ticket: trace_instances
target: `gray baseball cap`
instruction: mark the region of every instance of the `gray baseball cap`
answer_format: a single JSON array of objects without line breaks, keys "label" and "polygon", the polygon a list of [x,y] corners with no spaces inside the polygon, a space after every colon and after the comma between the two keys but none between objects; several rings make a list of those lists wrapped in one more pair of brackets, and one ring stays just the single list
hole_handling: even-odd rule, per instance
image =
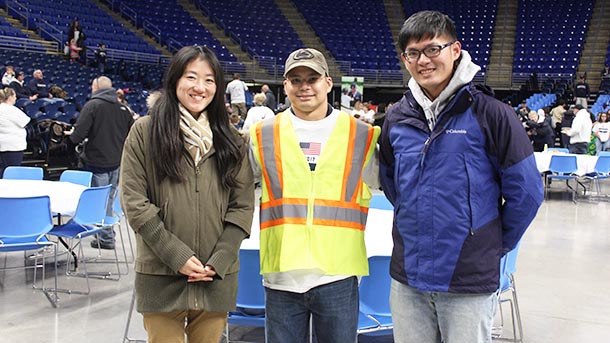
[{"label": "gray baseball cap", "polygon": [[290,54],[285,63],[285,68],[284,77],[293,69],[300,66],[307,67],[315,71],[321,75],[325,75],[328,76],[328,66],[325,58],[323,54],[319,51],[315,49],[311,48],[303,48],[295,51]]}]

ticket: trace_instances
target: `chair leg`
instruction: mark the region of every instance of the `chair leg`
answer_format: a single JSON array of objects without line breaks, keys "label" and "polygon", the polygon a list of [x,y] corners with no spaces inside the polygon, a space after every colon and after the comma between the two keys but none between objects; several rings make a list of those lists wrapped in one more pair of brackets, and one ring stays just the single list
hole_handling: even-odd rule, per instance
[{"label": "chair leg", "polygon": [[50,302],[55,309],[58,306],[59,298],[57,294],[58,292],[58,275],[57,268],[58,270],[57,257],[57,244],[52,244],[54,252],[53,256],[54,258],[54,288],[45,288],[44,281],[46,277],[46,269],[45,256],[43,253],[41,257],[42,259],[42,279],[40,288],[37,285],[37,277],[38,261],[38,257],[39,256],[35,255],[34,260],[34,273],[32,289],[40,289]]},{"label": "chair leg", "polygon": [[515,332],[516,343],[517,342],[522,342],[523,340],[523,330],[521,317],[516,288],[515,282],[514,275],[510,275],[512,287],[511,285],[511,291],[514,302],[515,310],[515,317],[517,322],[518,330],[518,339],[517,336],[517,332]]},{"label": "chair leg", "polygon": [[[118,227],[121,243],[122,249],[123,251],[124,261],[119,261],[118,256],[116,249],[116,241],[115,244],[115,248],[113,249],[115,254],[115,259],[107,259],[101,258],[102,250],[100,247],[97,248],[98,252],[98,257],[91,261],[97,263],[116,263],[117,267],[117,274],[120,279],[120,275],[128,275],[130,267],[129,264],[130,263],[127,257],[126,250],[122,229],[122,225],[118,221],[119,229]],[[124,274],[120,269],[119,264],[123,264],[121,263],[125,263],[125,270]]]},{"label": "chair leg", "polygon": [[132,293],[132,297],[128,314],[128,316],[124,332],[123,341],[123,343],[134,342],[146,342],[146,340],[142,340],[130,338],[129,335],[129,331],[132,317],[135,304],[136,295],[135,288]]}]

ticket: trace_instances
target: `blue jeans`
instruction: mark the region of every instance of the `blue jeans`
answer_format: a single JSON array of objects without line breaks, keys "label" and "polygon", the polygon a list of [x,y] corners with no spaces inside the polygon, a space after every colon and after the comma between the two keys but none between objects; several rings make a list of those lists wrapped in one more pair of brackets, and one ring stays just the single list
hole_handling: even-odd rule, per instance
[{"label": "blue jeans", "polygon": [[459,294],[439,292],[422,292],[392,279],[390,295],[390,302],[394,328],[394,342],[399,343],[415,342],[420,343],[460,343],[464,342],[473,343],[492,343],[491,332],[494,313],[497,306],[497,293],[485,294]]},{"label": "blue jeans", "polygon": [[568,149],[571,154],[586,154],[587,152],[588,147],[588,143],[575,143],[571,144],[568,144]]},{"label": "blue jeans", "polygon": [[599,155],[600,152],[610,150],[610,140],[609,140],[605,142],[600,142],[602,141],[598,138],[595,139],[597,155]]},{"label": "blue jeans", "polygon": [[[106,172],[94,172],[92,179],[92,187],[97,187],[101,186],[112,185],[109,196],[106,213],[107,216],[113,216],[114,213],[113,208],[114,201],[116,196],[118,183],[119,173],[119,168],[114,169],[114,170]],[[104,243],[113,244],[115,235],[112,227],[105,227],[98,235],[99,240]]]},{"label": "blue jeans", "polygon": [[313,321],[313,330],[318,343],[344,343],[356,342],[356,335],[359,305],[358,282],[356,277],[349,278],[316,287],[304,293],[297,293],[274,290],[266,288],[266,324],[265,329],[266,343],[308,343],[309,321],[311,314]]}]

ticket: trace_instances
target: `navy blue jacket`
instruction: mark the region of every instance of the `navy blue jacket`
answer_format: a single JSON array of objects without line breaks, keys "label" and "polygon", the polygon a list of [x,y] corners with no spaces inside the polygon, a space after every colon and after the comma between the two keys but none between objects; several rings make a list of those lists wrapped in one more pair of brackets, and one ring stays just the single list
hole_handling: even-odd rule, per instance
[{"label": "navy blue jacket", "polygon": [[393,249],[390,273],[395,280],[423,291],[462,293],[492,293],[499,287],[499,259],[516,245],[534,217],[543,199],[543,189],[540,175],[537,169],[532,147],[523,127],[511,108],[492,97],[491,90],[471,84],[462,87],[439,115],[433,132],[429,128],[423,111],[408,89],[403,97],[387,114],[380,140],[380,168],[382,185],[387,197],[394,205]]}]

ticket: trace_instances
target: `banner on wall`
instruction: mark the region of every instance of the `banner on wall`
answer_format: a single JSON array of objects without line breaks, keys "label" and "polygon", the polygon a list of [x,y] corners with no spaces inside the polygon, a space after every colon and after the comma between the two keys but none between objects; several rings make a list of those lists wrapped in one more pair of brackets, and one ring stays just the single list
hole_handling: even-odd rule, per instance
[{"label": "banner on wall", "polygon": [[346,111],[350,111],[354,107],[354,103],[358,101],[361,102],[363,101],[363,91],[364,77],[343,76],[341,80],[341,104],[342,110]]}]

